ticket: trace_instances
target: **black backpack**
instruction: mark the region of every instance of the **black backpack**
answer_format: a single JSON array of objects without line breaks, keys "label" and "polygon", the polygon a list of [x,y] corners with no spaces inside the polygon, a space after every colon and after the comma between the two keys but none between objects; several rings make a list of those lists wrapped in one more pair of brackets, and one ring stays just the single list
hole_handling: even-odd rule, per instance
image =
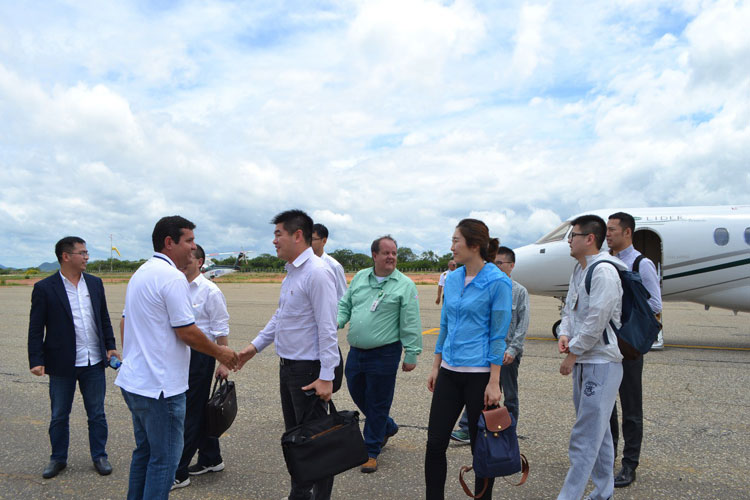
[{"label": "black backpack", "polygon": [[[623,291],[622,300],[621,326],[618,330],[611,320],[610,325],[617,336],[619,349],[626,360],[633,360],[648,352],[656,339],[661,327],[648,303],[650,295],[642,282],[638,269],[643,256],[639,255],[634,263],[632,271],[621,271],[612,261],[600,260],[590,265],[585,278],[585,290],[589,295],[594,267],[603,262],[607,262],[616,268],[621,281]],[[605,329],[603,336],[605,344],[609,344],[609,340]]]}]

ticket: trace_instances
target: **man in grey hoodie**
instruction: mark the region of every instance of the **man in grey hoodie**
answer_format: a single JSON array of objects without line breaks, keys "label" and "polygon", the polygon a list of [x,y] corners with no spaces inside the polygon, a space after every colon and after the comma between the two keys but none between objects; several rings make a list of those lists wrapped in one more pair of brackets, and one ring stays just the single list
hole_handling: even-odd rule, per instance
[{"label": "man in grey hoodie", "polygon": [[628,270],[621,260],[600,251],[606,234],[606,224],[599,216],[583,215],[571,222],[573,227],[568,239],[572,256],[578,261],[570,280],[566,302],[563,309],[558,344],[559,352],[568,354],[559,367],[563,376],[573,374],[573,398],[576,411],[576,420],[571,433],[569,448],[570,467],[557,500],[581,500],[590,476],[595,487],[588,497],[592,500],[603,500],[612,497],[614,490],[614,452],[609,420],[622,377],[622,357],[610,321],[617,327],[621,326],[622,287],[618,273],[614,266],[608,264],[596,265],[592,275],[590,293],[586,292],[585,279],[589,266],[601,260],[611,261],[619,270]]}]

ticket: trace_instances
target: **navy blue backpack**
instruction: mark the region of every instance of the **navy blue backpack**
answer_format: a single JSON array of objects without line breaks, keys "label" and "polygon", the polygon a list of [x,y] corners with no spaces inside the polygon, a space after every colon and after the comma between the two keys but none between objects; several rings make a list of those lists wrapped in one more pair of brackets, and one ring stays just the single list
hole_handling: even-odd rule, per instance
[{"label": "navy blue backpack", "polygon": [[[640,275],[637,271],[643,257],[641,254],[634,263],[634,271],[621,271],[612,261],[600,260],[590,265],[585,278],[585,291],[590,294],[592,276],[594,268],[600,263],[607,262],[617,269],[623,288],[621,326],[618,330],[610,320],[610,323],[618,339],[618,345],[624,358],[628,360],[635,360],[650,350],[662,326],[657,320],[648,303],[650,295],[642,282]],[[605,329],[603,336],[605,344],[609,344],[609,340]]]},{"label": "navy blue backpack", "polygon": [[[487,478],[491,478],[511,475],[520,472],[524,472],[520,481],[516,486],[522,485],[527,479],[529,472],[529,464],[524,455],[520,453],[515,419],[505,406],[492,409],[485,409],[480,415],[477,426],[477,434],[474,446],[472,466],[464,466],[460,468],[459,480],[465,493],[471,498],[481,498],[488,485]],[[464,479],[464,474],[473,469],[476,477],[485,478],[484,487],[477,495],[472,494]]]}]

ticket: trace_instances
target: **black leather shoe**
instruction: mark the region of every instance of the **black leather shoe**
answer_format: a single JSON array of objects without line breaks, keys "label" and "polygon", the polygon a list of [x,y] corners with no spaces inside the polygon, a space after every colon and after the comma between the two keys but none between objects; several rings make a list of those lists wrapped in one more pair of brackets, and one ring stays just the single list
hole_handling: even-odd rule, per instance
[{"label": "black leather shoe", "polygon": [[636,478],[636,474],[635,470],[626,465],[623,465],[619,473],[615,476],[614,481],[614,488],[620,488],[629,486]]},{"label": "black leather shoe", "polygon": [[45,468],[43,472],[43,478],[47,479],[52,478],[59,474],[66,467],[66,463],[53,460],[52,459]]},{"label": "black leather shoe", "polygon": [[99,474],[103,476],[108,475],[112,472],[112,467],[107,458],[106,457],[102,457],[92,462],[95,468]]}]

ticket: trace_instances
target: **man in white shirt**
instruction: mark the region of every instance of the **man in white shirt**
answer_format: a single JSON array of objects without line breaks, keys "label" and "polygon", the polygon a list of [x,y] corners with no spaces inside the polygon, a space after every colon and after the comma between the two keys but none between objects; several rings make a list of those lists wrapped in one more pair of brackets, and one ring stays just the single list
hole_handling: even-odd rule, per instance
[{"label": "man in white shirt", "polygon": [[334,274],[337,297],[339,301],[347,289],[347,283],[344,268],[339,262],[324,251],[329,233],[328,229],[323,224],[317,223],[313,227],[313,234],[311,244],[314,253],[328,264]]},{"label": "man in white shirt", "polygon": [[[571,433],[569,447],[570,467],[557,500],[581,500],[590,476],[595,487],[588,497],[592,500],[608,500],[614,492],[614,454],[609,420],[622,376],[622,358],[612,324],[619,329],[622,303],[622,287],[618,272],[628,268],[618,259],[600,251],[606,232],[606,225],[600,217],[593,215],[583,215],[572,221],[572,230],[568,238],[572,256],[578,261],[570,280],[559,332],[558,348],[560,353],[568,354],[560,366],[560,373],[564,376],[572,374],[574,403],[576,410],[576,420]],[[586,289],[585,281],[590,266],[594,266],[589,293]]]},{"label": "man in white shirt", "polygon": [[127,500],[168,498],[183,447],[183,436],[190,355],[190,348],[213,356],[230,369],[235,369],[238,361],[237,354],[227,347],[211,342],[196,325],[187,280],[183,271],[192,262],[195,248],[193,223],[179,216],[171,216],[159,219],[151,235],[155,254],[135,272],[127,286],[123,319],[123,362],[115,382],[120,388],[132,415],[136,447],[132,455]]},{"label": "man in white shirt", "polygon": [[[280,392],[282,409],[286,430],[300,423],[303,414],[310,405],[313,391],[321,400],[314,405],[313,418],[327,414],[327,406],[324,402],[330,400],[333,386],[334,370],[340,361],[337,340],[337,296],[331,269],[324,261],[315,255],[311,247],[313,228],[313,220],[302,210],[290,210],[278,214],[272,221],[275,226],[273,243],[276,248],[278,257],[286,261],[287,275],[282,283],[278,309],[260,333],[240,354],[241,366],[273,342],[280,359]],[[298,482],[292,477],[289,500],[309,500],[311,489],[314,500],[330,500],[334,477],[327,477],[313,484]]]},{"label": "man in white shirt", "polygon": [[106,388],[105,365],[112,356],[118,357],[103,286],[101,279],[83,272],[86,268],[89,255],[84,240],[78,237],[70,236],[59,240],[54,248],[61,270],[35,284],[32,293],[28,340],[28,353],[31,373],[37,376],[49,375],[49,392],[51,403],[51,414],[49,433],[52,451],[49,463],[43,471],[43,478],[48,479],[54,477],[66,467],[69,442],[69,418],[77,383],[82,395],[88,419],[90,453],[96,470],[100,475],[109,475],[112,470],[106,451],[108,429],[104,409]]},{"label": "man in white shirt", "polygon": [[[615,488],[629,486],[636,478],[636,468],[638,467],[643,434],[642,379],[644,355],[632,360],[623,360],[623,377],[619,388],[620,402],[622,410],[622,429],[624,444],[622,466],[615,478]],[[654,263],[633,247],[632,240],[636,220],[630,214],[619,212],[609,216],[607,227],[607,242],[612,254],[622,260],[630,270],[639,273],[644,286],[650,294],[648,302],[652,312],[659,318],[662,308],[659,278]],[[613,445],[616,457],[619,432],[617,409],[615,404],[610,421],[610,427],[613,438]]]},{"label": "man in white shirt", "polygon": [[[206,414],[205,410],[214,376],[215,359],[191,348],[188,387],[186,395],[186,412],[184,428],[184,444],[182,454],[172,489],[184,487],[190,485],[190,476],[222,471],[225,467],[221,456],[218,438],[206,436]],[[192,260],[185,270],[185,274],[188,280],[196,324],[209,340],[223,346],[228,346],[229,318],[225,298],[218,286],[204,277],[200,270],[205,260],[205,253],[201,245],[196,245]],[[216,371],[216,377],[226,379],[230,371],[220,363]],[[198,461],[194,466],[189,465],[196,451],[198,451]]]},{"label": "man in white shirt", "polygon": [[436,305],[440,305],[442,300],[443,291],[445,283],[445,280],[448,274],[456,269],[457,266],[455,260],[450,260],[448,264],[448,270],[444,271],[440,276],[438,286],[437,296],[436,301]]}]

